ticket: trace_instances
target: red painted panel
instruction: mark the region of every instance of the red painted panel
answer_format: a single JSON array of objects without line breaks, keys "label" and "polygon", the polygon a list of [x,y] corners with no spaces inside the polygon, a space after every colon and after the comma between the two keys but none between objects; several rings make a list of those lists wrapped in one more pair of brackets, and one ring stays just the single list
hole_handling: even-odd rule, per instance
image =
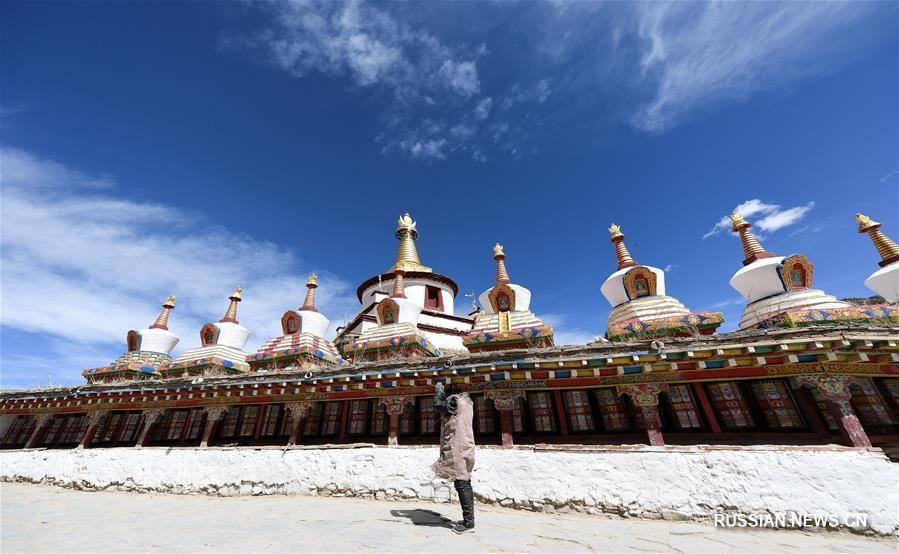
[{"label": "red painted panel", "polygon": [[547,380],[547,386],[552,387],[575,387],[597,385],[600,383],[600,379],[596,377],[590,377],[588,378],[571,378],[553,379]]},{"label": "red painted panel", "polygon": [[742,367],[738,368],[711,370],[686,371],[682,373],[683,377],[688,380],[701,379],[718,379],[739,378],[759,376],[767,376],[768,372],[766,368],[760,367]]},{"label": "red painted panel", "polygon": [[614,368],[610,368],[608,369],[600,369],[599,373],[601,377],[602,376],[614,376],[618,375],[618,370]]}]

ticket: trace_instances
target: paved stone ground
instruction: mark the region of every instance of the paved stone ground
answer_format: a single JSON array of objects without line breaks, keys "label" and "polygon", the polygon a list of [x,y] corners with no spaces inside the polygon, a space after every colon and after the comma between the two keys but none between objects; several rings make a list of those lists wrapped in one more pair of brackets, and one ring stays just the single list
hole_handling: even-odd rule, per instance
[{"label": "paved stone ground", "polygon": [[897,552],[899,541],[831,531],[718,529],[705,524],[610,518],[573,514],[538,514],[477,505],[478,530],[474,535],[457,536],[449,529],[450,519],[460,518],[458,505],[297,496],[217,497],[111,492],[84,492],[39,485],[4,483],[0,486],[0,551],[7,552],[301,552],[482,552],[514,551],[581,552],[681,551],[689,552]]}]

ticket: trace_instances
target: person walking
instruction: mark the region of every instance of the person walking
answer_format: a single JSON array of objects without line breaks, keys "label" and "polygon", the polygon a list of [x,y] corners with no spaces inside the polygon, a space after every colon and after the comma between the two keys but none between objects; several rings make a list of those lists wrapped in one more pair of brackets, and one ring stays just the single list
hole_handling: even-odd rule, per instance
[{"label": "person walking", "polygon": [[471,483],[471,473],[474,466],[474,456],[475,446],[473,428],[473,403],[468,394],[455,384],[450,384],[445,387],[439,382],[435,389],[435,410],[441,413],[442,421],[440,437],[440,447],[439,458],[432,468],[438,477],[454,481],[454,487],[458,494],[464,519],[453,526],[453,531],[459,534],[474,532],[474,498]]}]

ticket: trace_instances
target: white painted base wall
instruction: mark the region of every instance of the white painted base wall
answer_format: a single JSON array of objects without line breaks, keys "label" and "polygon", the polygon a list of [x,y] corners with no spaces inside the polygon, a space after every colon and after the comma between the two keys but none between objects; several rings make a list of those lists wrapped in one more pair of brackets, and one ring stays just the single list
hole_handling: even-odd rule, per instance
[{"label": "white painted base wall", "polygon": [[[885,534],[899,535],[899,465],[893,464],[879,451],[836,447],[634,447],[567,450],[527,447],[512,449],[478,448],[472,482],[479,501],[530,510],[604,512],[630,517],[709,520],[716,512],[731,514],[836,514],[866,514],[867,525],[849,522],[848,527]],[[188,494],[240,495],[295,494],[365,496],[446,501],[455,498],[451,483],[435,479],[429,468],[438,455],[435,447],[367,448],[180,448],[174,449],[154,448],[0,451],[0,480],[38,482],[90,490],[110,489]]]}]

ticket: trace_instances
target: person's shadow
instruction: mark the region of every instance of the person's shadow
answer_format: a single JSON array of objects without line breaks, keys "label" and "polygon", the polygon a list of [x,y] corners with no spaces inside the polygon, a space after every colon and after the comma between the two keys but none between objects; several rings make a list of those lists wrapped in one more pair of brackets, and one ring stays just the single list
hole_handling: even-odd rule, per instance
[{"label": "person's shadow", "polygon": [[414,509],[410,510],[390,510],[391,516],[409,518],[414,525],[436,527],[452,528],[455,522],[434,511],[419,509]]}]

